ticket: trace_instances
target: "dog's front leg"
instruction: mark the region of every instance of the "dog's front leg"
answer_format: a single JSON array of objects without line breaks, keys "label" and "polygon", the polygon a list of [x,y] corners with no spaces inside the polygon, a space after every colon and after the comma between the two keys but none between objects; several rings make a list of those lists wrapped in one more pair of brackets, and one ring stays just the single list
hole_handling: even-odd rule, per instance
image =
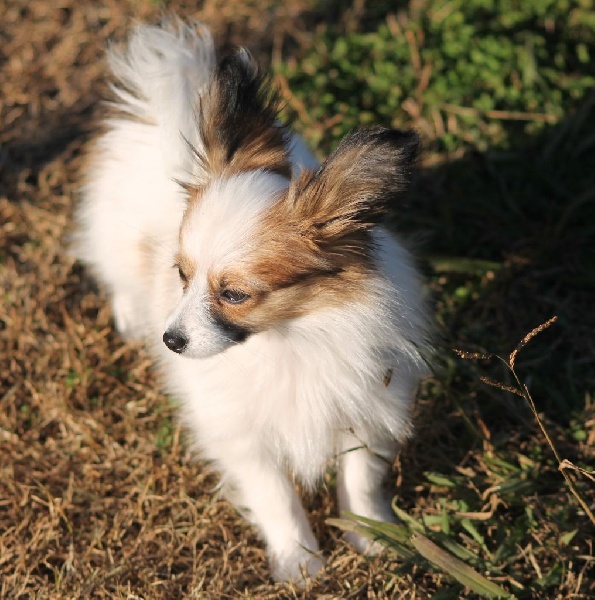
[{"label": "dog's front leg", "polygon": [[[342,431],[337,438],[338,454],[337,487],[338,502],[340,511],[347,511],[368,518],[383,521],[394,521],[394,515],[390,508],[390,500],[383,488],[384,481],[396,454],[396,442],[389,438],[380,439],[365,432]],[[377,543],[372,543],[367,539],[355,533],[348,533],[345,538],[360,552],[376,554],[383,548]]]},{"label": "dog's front leg", "polygon": [[315,577],[322,567],[324,563],[298,494],[288,476],[268,458],[259,458],[246,455],[235,461],[230,469],[228,464],[224,474],[231,488],[231,500],[242,509],[246,511],[246,515],[259,529],[265,540],[274,579],[278,581],[294,580],[299,581],[308,576]]}]

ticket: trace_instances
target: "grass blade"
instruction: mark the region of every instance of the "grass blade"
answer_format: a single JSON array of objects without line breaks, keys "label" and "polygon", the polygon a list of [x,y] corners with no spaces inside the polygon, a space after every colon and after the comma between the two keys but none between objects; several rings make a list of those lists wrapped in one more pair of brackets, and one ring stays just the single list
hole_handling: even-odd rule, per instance
[{"label": "grass blade", "polygon": [[363,525],[351,519],[328,518],[325,523],[348,532],[352,532],[371,540],[376,541],[393,550],[403,559],[409,559],[415,557],[415,552],[411,549],[409,540],[410,534],[406,527],[401,527],[394,524],[366,520],[374,525]]},{"label": "grass blade", "polygon": [[416,550],[428,561],[450,575],[462,584],[480,596],[487,598],[513,598],[513,596],[501,587],[481,575],[471,567],[464,563],[448,552],[444,550],[420,533],[414,533],[411,538],[411,541]]}]

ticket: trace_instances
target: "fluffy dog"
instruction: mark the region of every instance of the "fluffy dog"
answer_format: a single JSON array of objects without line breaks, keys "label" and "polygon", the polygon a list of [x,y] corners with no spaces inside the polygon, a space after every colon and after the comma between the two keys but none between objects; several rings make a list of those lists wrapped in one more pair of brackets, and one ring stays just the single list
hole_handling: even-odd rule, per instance
[{"label": "fluffy dog", "polygon": [[[115,77],[113,111],[91,150],[78,216],[77,252],[109,294],[118,331],[127,336],[147,340],[161,368],[167,390],[181,401],[181,417],[202,456],[214,462],[233,501],[246,512],[266,541],[274,576],[278,581],[316,574],[324,563],[290,475],[313,487],[332,458],[336,460],[339,509],[376,519],[391,519],[380,486],[400,442],[410,433],[410,405],[420,380],[426,373],[425,354],[429,347],[428,322],[417,273],[407,251],[380,223],[388,208],[396,206],[407,183],[419,141],[415,133],[382,128],[363,129],[348,135],[320,167],[301,142],[277,121],[277,96],[244,48],[218,60],[209,31],[172,20],[159,26],[138,26],[123,49],[108,50],[108,60]],[[363,552],[367,542],[353,535],[351,541]]]}]

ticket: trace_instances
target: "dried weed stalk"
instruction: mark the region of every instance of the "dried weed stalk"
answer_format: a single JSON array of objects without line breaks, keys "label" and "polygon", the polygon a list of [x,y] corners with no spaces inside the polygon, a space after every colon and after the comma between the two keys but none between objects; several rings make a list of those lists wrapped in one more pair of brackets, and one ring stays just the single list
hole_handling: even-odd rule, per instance
[{"label": "dried weed stalk", "polygon": [[579,468],[567,459],[562,459],[538,412],[534,401],[526,384],[522,383],[515,369],[515,361],[520,351],[537,335],[548,328],[557,321],[557,316],[554,316],[525,335],[513,351],[509,354],[508,360],[496,354],[473,353],[454,349],[455,354],[464,359],[471,360],[495,358],[502,362],[511,373],[518,386],[508,385],[485,376],[479,378],[483,383],[524,398],[529,406],[537,422],[558,463],[558,468],[565,480],[568,487],[594,526],[595,524],[595,515],[577,489],[568,471],[573,470],[583,475],[592,481],[595,481],[595,473]]}]

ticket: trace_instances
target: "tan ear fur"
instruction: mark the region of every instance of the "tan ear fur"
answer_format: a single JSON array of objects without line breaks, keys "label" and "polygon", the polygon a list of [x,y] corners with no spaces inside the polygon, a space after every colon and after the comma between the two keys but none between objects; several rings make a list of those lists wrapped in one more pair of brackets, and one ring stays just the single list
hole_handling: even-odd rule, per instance
[{"label": "tan ear fur", "polygon": [[366,253],[365,245],[369,245],[368,230],[381,221],[389,208],[396,204],[408,183],[419,140],[416,132],[381,128],[361,130],[346,136],[335,151],[316,172],[307,172],[291,184],[284,207],[298,224],[303,234],[309,237],[319,246],[327,249],[334,247],[337,252]]}]

